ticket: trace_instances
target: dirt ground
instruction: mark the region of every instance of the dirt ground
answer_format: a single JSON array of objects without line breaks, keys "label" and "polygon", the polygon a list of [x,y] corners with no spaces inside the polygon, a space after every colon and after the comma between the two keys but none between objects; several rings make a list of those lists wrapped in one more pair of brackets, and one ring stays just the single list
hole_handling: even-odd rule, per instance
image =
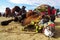
[{"label": "dirt ground", "polygon": [[[23,26],[20,26],[22,25],[18,22],[14,22],[12,21],[9,25],[5,26],[1,26],[0,24],[0,40],[60,40],[60,18],[56,18],[55,22],[56,24],[56,34],[54,38],[51,38],[47,37],[42,33],[38,33],[25,31],[22,31]],[[12,19],[10,18],[0,17],[0,23],[2,21]]]}]

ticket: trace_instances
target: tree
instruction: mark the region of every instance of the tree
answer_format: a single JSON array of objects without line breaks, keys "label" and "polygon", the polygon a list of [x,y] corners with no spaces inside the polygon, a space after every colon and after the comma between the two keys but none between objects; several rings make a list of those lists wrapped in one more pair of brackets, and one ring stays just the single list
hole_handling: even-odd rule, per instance
[{"label": "tree", "polygon": [[57,14],[59,11],[59,9],[57,9]]}]

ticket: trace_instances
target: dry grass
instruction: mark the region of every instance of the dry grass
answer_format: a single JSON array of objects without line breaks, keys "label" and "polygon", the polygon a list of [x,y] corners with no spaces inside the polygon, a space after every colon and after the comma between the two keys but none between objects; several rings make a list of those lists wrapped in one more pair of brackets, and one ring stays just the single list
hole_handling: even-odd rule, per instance
[{"label": "dry grass", "polygon": [[[22,27],[23,28],[20,23],[16,22],[15,24],[15,22],[11,22],[10,24],[6,26],[1,26],[0,24],[0,40],[60,40],[60,18],[56,18],[55,22],[56,24],[56,33],[55,38],[49,38],[44,35],[45,34],[40,33],[30,32],[22,31]],[[6,20],[11,19],[11,18],[0,17],[0,22]]]}]

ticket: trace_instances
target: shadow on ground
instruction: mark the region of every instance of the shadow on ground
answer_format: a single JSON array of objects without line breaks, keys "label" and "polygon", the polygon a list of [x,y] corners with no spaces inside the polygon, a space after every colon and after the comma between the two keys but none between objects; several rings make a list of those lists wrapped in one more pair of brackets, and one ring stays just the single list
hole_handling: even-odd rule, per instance
[{"label": "shadow on ground", "polygon": [[56,26],[60,26],[60,22],[55,22]]},{"label": "shadow on ground", "polygon": [[60,28],[57,28],[56,26],[56,31],[55,38],[60,38]]}]

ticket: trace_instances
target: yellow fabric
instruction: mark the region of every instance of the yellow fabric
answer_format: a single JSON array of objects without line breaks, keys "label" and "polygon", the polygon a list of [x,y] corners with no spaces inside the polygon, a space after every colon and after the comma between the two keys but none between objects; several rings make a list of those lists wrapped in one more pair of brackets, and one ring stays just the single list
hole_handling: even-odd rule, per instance
[{"label": "yellow fabric", "polygon": [[36,30],[36,33],[38,33],[38,30]]},{"label": "yellow fabric", "polygon": [[40,25],[39,30],[43,28],[41,27]]},{"label": "yellow fabric", "polygon": [[40,26],[39,24],[39,29],[43,29],[42,28],[44,25],[42,23]]},{"label": "yellow fabric", "polygon": [[38,33],[38,26],[36,26],[36,33]]},{"label": "yellow fabric", "polygon": [[34,21],[31,21],[31,24],[34,25]]},{"label": "yellow fabric", "polygon": [[38,22],[40,21],[36,19],[35,21],[34,19],[34,22]]},{"label": "yellow fabric", "polygon": [[38,29],[38,26],[36,26],[36,29]]}]

